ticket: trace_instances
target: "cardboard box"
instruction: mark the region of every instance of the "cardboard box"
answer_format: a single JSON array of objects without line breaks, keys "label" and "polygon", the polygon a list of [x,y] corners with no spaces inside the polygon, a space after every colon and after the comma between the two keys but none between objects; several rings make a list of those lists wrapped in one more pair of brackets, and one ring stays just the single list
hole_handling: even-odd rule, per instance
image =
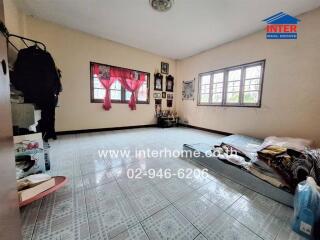
[{"label": "cardboard box", "polygon": [[44,173],[45,171],[44,146],[43,148],[43,145],[42,134],[40,133],[34,133],[36,134],[31,134],[18,136],[14,136],[15,154],[16,157],[26,156],[30,156],[33,161],[34,161],[34,165],[29,169],[25,170],[20,170],[22,169],[16,168],[16,179],[20,179],[29,175],[39,173]]}]

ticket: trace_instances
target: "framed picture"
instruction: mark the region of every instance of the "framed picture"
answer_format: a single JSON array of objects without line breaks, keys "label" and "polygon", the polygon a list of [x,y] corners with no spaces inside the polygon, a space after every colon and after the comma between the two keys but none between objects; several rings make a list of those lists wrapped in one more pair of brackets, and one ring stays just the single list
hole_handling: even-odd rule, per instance
[{"label": "framed picture", "polygon": [[162,98],[166,98],[166,92],[162,92]]},{"label": "framed picture", "polygon": [[173,104],[173,100],[167,100],[167,107],[170,108],[171,108]]},{"label": "framed picture", "polygon": [[154,75],[154,90],[158,91],[162,91],[162,85],[163,75],[159,73],[158,73]]},{"label": "framed picture", "polygon": [[173,100],[173,94],[172,93],[168,93],[167,96],[168,101],[169,100]]},{"label": "framed picture", "polygon": [[161,73],[164,74],[169,74],[169,64],[164,62],[161,62]]},{"label": "framed picture", "polygon": [[190,80],[192,81],[183,81],[182,98],[182,100],[194,100],[194,92],[195,84],[195,80]]},{"label": "framed picture", "polygon": [[160,99],[156,99],[155,102],[155,110],[156,116],[160,116],[161,115],[162,105],[162,100]]},{"label": "framed picture", "polygon": [[166,78],[166,91],[171,92],[173,92],[174,86],[174,77],[170,75],[169,74]]},{"label": "framed picture", "polygon": [[161,99],[162,98],[162,94],[160,93],[155,93],[153,95],[155,100],[156,99]]}]

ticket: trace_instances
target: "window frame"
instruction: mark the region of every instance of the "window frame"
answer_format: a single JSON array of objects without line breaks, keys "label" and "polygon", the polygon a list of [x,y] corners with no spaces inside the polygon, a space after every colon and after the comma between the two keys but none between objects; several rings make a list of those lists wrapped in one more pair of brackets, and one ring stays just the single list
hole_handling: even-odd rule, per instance
[{"label": "window frame", "polygon": [[[229,67],[223,68],[208,72],[200,73],[198,77],[198,89],[197,106],[206,106],[229,107],[240,107],[257,108],[261,108],[263,89],[264,80],[265,66],[266,60],[265,59],[261,60]],[[261,66],[261,82],[259,85],[259,98],[257,103],[243,103],[244,94],[245,74],[245,68],[253,66]],[[241,69],[240,86],[239,95],[239,103],[227,103],[227,99],[228,79],[229,71],[235,70],[237,69]],[[224,74],[223,78],[223,82],[222,103],[212,103],[212,95],[213,75],[217,73],[221,73],[222,71]],[[210,75],[210,80],[209,103],[200,103],[201,95],[201,77],[206,75]]]},{"label": "window frame", "polygon": [[[90,82],[90,102],[93,103],[103,103],[103,99],[95,99],[94,96],[94,82],[92,68],[93,64],[97,64],[109,67],[114,67],[127,70],[135,71],[146,74],[148,79],[147,80],[147,100],[145,101],[139,101],[137,98],[136,104],[149,104],[150,102],[150,73],[138,70],[131,69],[127,68],[120,67],[107,64],[97,63],[99,62],[93,62],[91,60],[89,65],[90,71],[90,78],[89,76]],[[124,104],[128,104],[129,101],[125,99],[125,95],[126,91],[124,87],[121,86],[121,100],[112,100],[111,98],[111,103],[117,103]]]}]

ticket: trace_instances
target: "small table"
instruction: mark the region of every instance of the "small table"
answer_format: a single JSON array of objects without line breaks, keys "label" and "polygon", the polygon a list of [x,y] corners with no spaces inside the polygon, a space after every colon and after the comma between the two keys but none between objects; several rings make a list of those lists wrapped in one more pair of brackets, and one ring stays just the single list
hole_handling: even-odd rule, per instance
[{"label": "small table", "polygon": [[175,118],[171,117],[159,116],[157,119],[157,123],[158,127],[165,128],[171,127],[175,127],[178,126],[179,118],[177,117]]}]

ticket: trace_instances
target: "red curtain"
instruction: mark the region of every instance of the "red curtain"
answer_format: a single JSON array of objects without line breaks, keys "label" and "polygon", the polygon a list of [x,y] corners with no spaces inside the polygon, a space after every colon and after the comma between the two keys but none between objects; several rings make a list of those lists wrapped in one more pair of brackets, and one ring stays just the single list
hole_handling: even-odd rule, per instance
[{"label": "red curtain", "polygon": [[144,73],[140,73],[127,69],[120,68],[114,67],[108,67],[103,65],[95,64],[93,66],[93,72],[98,78],[106,90],[103,108],[107,111],[111,109],[110,88],[114,81],[119,80],[121,84],[126,90],[131,92],[131,97],[129,102],[129,106],[131,110],[136,110],[136,105],[137,93],[140,87],[144,82],[146,78]]},{"label": "red curtain", "polygon": [[101,83],[105,89],[105,96],[104,100],[103,107],[106,111],[108,111],[112,108],[111,107],[110,88],[116,79],[117,78],[110,77],[110,74],[109,67],[102,65],[94,64],[93,67],[93,72],[98,78]]},{"label": "red curtain", "polygon": [[121,85],[122,85],[126,90],[131,92],[131,96],[129,102],[129,106],[131,110],[136,110],[136,107],[137,93],[142,84],[144,83],[145,79],[145,75],[144,73],[140,73],[129,70],[125,70],[130,72],[128,72],[123,75],[127,76],[125,77],[120,78]]}]

